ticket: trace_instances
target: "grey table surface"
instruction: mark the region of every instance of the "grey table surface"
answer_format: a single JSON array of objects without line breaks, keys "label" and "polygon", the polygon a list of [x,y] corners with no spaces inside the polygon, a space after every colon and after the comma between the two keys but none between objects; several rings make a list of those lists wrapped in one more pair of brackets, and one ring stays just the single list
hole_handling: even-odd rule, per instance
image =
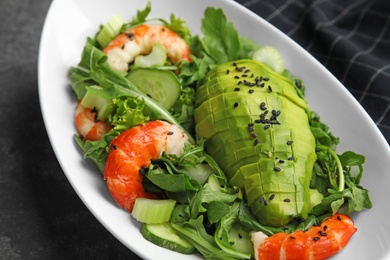
[{"label": "grey table surface", "polygon": [[[0,259],[138,259],[138,257],[119,242],[94,218],[76,194],[67,180],[54,154],[45,129],[39,104],[38,91],[37,66],[39,42],[45,17],[51,2],[50,0],[0,0],[0,89],[0,220]],[[360,0],[346,1],[317,1],[243,0],[239,2],[271,22],[307,49],[339,78],[366,109],[386,138],[390,141],[389,88],[390,33],[388,29],[390,8],[388,1],[364,1]],[[323,39],[329,40],[325,46]]]}]

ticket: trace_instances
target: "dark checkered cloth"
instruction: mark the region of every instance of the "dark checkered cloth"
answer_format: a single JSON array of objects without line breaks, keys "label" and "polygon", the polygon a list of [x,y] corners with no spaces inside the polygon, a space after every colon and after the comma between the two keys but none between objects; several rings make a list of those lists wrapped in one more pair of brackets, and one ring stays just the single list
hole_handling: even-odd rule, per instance
[{"label": "dark checkered cloth", "polygon": [[236,1],[254,12],[272,24],[285,33],[307,50],[338,78],[362,105],[382,132],[390,144],[390,14],[390,0],[384,0],[245,0],[238,0]]}]

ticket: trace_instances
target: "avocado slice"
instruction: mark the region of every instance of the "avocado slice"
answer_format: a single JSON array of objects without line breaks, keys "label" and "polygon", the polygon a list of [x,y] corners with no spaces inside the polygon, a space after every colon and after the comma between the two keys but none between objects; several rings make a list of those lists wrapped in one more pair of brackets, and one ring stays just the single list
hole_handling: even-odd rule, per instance
[{"label": "avocado slice", "polygon": [[240,60],[219,65],[211,70],[196,91],[196,107],[194,113],[196,125],[196,134],[198,138],[205,139],[205,148],[220,166],[225,173],[230,183],[244,190],[245,197],[252,212],[261,224],[281,227],[297,217],[306,218],[310,209],[310,191],[309,187],[312,171],[316,158],[314,137],[311,132],[309,124],[309,110],[308,105],[291,80],[271,70],[265,65],[253,60]]}]

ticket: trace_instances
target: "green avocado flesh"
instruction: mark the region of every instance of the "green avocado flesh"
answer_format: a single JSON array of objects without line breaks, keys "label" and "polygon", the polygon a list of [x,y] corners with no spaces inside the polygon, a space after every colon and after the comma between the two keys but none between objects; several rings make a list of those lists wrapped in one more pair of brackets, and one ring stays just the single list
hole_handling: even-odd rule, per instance
[{"label": "green avocado flesh", "polygon": [[249,207],[260,223],[272,226],[283,226],[296,217],[307,217],[310,207],[310,194],[309,187],[313,166],[316,159],[315,146],[315,140],[311,132],[308,119],[308,106],[306,101],[299,96],[297,90],[292,81],[270,70],[267,66],[252,60],[241,60],[220,65],[210,71],[205,79],[198,88],[196,94],[196,107],[195,111],[196,133],[198,138],[205,139],[205,147],[207,151],[216,161],[225,173],[231,185],[238,186],[244,190]]}]

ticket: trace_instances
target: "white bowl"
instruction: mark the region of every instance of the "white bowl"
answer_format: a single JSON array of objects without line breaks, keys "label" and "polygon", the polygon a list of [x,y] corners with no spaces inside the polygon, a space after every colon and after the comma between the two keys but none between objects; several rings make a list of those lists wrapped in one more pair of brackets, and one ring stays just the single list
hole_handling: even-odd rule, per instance
[{"label": "white bowl", "polygon": [[[161,17],[168,20],[171,13],[186,20],[194,35],[200,33],[200,23],[206,6],[222,7],[226,15],[235,25],[241,35],[250,37],[262,45],[272,45],[280,51],[288,68],[305,82],[307,99],[312,110],[318,112],[322,120],[330,126],[333,133],[341,138],[338,151],[352,150],[366,156],[365,173],[361,184],[370,191],[373,209],[352,215],[358,230],[349,243],[334,259],[388,259],[390,255],[390,209],[388,205],[386,193],[390,184],[390,149],[385,139],[366,112],[340,82],[315,59],[287,36],[264,20],[234,1],[222,0],[152,0],[152,11],[149,17]],[[75,131],[73,117],[76,101],[71,90],[67,77],[68,69],[79,62],[83,47],[88,36],[94,36],[100,24],[106,23],[115,13],[130,21],[138,10],[144,8],[147,0],[115,0],[111,1],[95,0],[54,0],[51,6],[44,26],[39,53],[39,93],[42,112],[49,137],[57,158],[69,181],[80,198],[99,221],[123,244],[143,258],[148,259],[199,259],[196,255],[186,256],[158,247],[145,240],[139,232],[140,225],[126,212],[118,207],[109,194],[102,177],[91,163],[84,160],[73,138]]]}]

